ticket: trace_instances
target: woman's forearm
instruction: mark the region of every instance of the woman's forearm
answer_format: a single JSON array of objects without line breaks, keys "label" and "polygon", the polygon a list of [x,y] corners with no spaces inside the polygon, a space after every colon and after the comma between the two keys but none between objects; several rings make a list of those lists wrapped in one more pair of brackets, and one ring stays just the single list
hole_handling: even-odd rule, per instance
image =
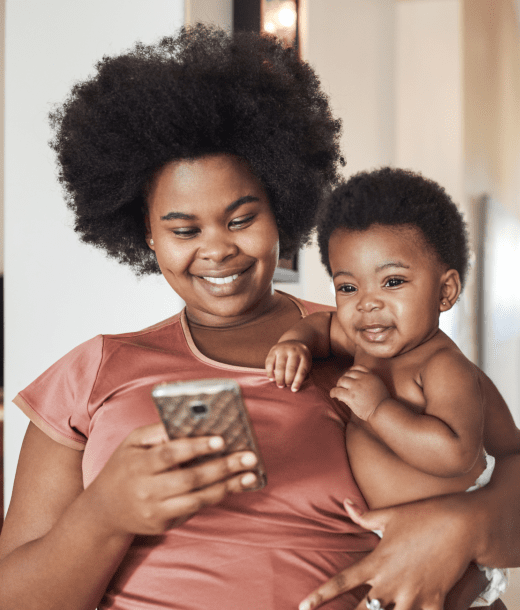
[{"label": "woman's forearm", "polygon": [[35,610],[94,610],[102,597],[107,586],[133,540],[133,536],[107,532],[100,528],[90,504],[87,491],[72,503],[52,529],[43,537],[20,546],[0,561],[0,607],[4,610],[18,610],[23,607]]},{"label": "woman's forearm", "polygon": [[495,470],[489,484],[480,490],[468,494],[467,502],[474,504],[474,513],[477,517],[475,524],[475,534],[478,538],[479,542],[475,559],[480,564],[493,567],[520,567],[520,454],[515,454],[497,460]]}]

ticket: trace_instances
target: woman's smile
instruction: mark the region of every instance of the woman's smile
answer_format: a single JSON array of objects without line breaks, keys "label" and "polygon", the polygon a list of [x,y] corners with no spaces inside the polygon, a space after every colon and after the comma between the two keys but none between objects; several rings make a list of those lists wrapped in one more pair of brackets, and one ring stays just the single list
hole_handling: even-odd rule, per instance
[{"label": "woman's smile", "polygon": [[148,243],[155,252],[161,271],[170,285],[185,301],[190,320],[211,326],[222,326],[248,319],[252,312],[270,307],[273,295],[272,278],[278,261],[279,239],[276,223],[264,188],[244,161],[231,155],[220,154],[171,163],[160,170],[156,176],[148,200]]},{"label": "woman's smile", "polygon": [[237,291],[244,289],[249,276],[254,273],[254,263],[239,271],[225,272],[224,271],[218,274],[210,275],[204,275],[200,274],[194,275],[194,279],[202,280],[201,286],[211,294],[223,296],[233,294]]}]

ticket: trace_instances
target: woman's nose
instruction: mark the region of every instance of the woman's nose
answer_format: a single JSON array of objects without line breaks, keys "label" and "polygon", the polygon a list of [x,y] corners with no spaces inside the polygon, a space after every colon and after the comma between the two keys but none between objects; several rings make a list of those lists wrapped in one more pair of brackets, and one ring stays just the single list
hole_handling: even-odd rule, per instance
[{"label": "woman's nose", "polygon": [[207,233],[204,237],[201,245],[199,249],[199,256],[204,259],[216,262],[223,262],[224,260],[237,254],[238,248],[230,233],[226,231],[213,231]]}]

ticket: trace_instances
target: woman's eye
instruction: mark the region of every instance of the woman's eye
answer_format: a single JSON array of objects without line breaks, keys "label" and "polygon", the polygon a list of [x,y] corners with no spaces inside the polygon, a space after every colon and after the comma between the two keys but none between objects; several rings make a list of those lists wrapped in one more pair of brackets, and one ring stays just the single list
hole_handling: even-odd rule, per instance
[{"label": "woman's eye", "polygon": [[249,225],[253,220],[255,216],[253,215],[249,215],[247,216],[238,218],[233,220],[229,223],[229,227],[232,229],[238,229],[243,228]]},{"label": "woman's eye", "polygon": [[352,285],[346,284],[342,284],[337,287],[337,291],[339,292],[348,293],[352,293],[357,291],[356,287]]},{"label": "woman's eye", "polygon": [[405,280],[398,278],[391,278],[386,281],[385,286],[385,287],[389,287],[391,288],[399,286],[406,282],[405,281]]},{"label": "woman's eye", "polygon": [[199,229],[195,228],[180,228],[176,229],[172,229],[173,234],[177,237],[178,237],[182,239],[187,239],[193,237],[197,234],[199,233]]}]

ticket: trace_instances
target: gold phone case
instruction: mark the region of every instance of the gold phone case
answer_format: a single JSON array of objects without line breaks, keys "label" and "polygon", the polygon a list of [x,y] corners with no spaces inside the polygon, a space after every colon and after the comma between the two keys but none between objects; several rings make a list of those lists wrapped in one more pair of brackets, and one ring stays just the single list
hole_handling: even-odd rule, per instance
[{"label": "gold phone case", "polygon": [[[258,485],[247,489],[252,491],[260,489],[266,485],[267,479],[263,462],[249,416],[243,401],[239,384],[230,379],[203,379],[184,382],[162,383],[153,388],[152,396],[170,439],[199,436],[213,435],[222,436],[226,446],[221,454],[247,450],[253,451],[258,456],[258,462],[254,469],[258,478]],[[196,459],[198,463],[214,458],[215,454]]]}]

